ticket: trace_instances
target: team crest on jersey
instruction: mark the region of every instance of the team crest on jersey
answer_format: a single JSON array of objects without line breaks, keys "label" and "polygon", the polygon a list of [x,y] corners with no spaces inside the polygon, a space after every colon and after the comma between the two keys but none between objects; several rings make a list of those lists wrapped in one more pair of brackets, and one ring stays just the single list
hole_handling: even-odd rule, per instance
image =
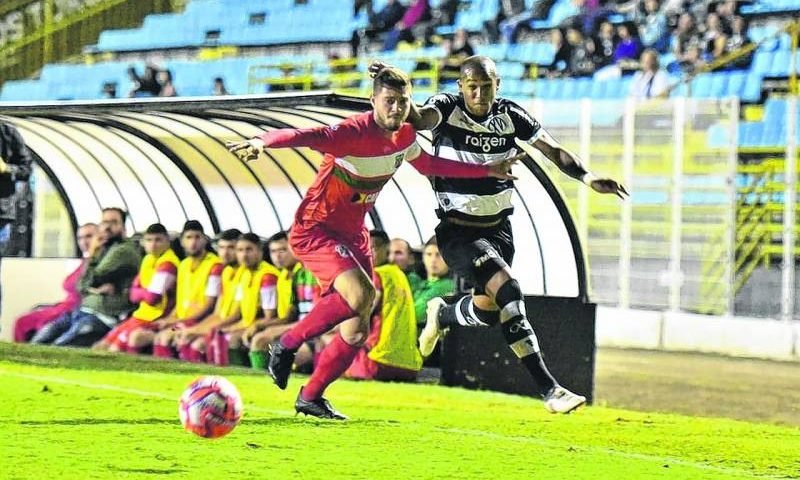
[{"label": "team crest on jersey", "polygon": [[341,257],[346,258],[350,257],[350,250],[346,246],[342,244],[337,244],[335,248],[336,253],[340,255]]},{"label": "team crest on jersey", "polygon": [[364,204],[369,203],[374,203],[378,196],[379,192],[367,193],[357,193],[359,192],[353,194],[351,198],[351,202],[354,203]]},{"label": "team crest on jersey", "polygon": [[395,169],[398,169],[401,165],[403,161],[404,155],[402,153],[395,156]]},{"label": "team crest on jersey", "polygon": [[494,116],[488,120],[487,128],[491,131],[495,133],[504,133],[507,129],[509,125],[506,114],[502,116]]}]

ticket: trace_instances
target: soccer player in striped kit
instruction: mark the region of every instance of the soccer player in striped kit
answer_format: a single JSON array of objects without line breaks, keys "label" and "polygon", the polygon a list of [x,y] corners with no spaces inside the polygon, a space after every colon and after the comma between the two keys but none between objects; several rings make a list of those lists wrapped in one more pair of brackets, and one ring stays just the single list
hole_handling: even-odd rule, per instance
[{"label": "soccer player in striped kit", "polygon": [[[547,410],[554,413],[568,413],[584,403],[586,398],[559,385],[546,366],[534,331],[526,315],[523,294],[510,269],[514,254],[511,223],[513,184],[511,179],[465,179],[439,175],[434,178],[433,185],[439,204],[437,214],[441,220],[435,231],[445,263],[474,286],[473,293],[448,306],[440,297],[428,302],[426,324],[418,339],[423,357],[431,354],[442,331],[452,326],[477,327],[500,325],[505,339],[539,386]],[[516,103],[496,96],[500,83],[494,62],[486,56],[474,56],[465,60],[460,68],[459,95],[440,94],[430,98],[422,108],[412,106],[408,121],[418,130],[432,130],[435,155],[469,164],[484,164],[503,160],[519,154],[517,139],[537,149],[567,175],[586,184],[599,193],[616,194],[622,199],[627,193],[623,186],[609,178],[599,178],[586,170],[577,156],[564,148],[545,131],[538,122]],[[388,67],[380,62],[373,62],[369,69],[374,72]]]},{"label": "soccer player in striped kit", "polygon": [[323,418],[346,419],[322,395],[327,386],[341,376],[352,362],[367,336],[375,291],[372,282],[372,262],[368,232],[364,223],[365,214],[372,208],[382,188],[405,160],[423,174],[478,178],[491,175],[508,180],[511,160],[490,166],[465,164],[433,157],[424,153],[416,142],[416,131],[406,121],[411,103],[411,82],[405,74],[393,68],[385,68],[376,74],[373,83],[372,110],[351,117],[336,125],[310,129],[282,129],[269,132],[256,139],[229,144],[230,150],[244,160],[255,159],[264,148],[309,147],[326,154],[319,172],[300,205],[289,235],[290,245],[295,255],[318,279],[323,296],[308,315],[271,346],[269,371],[278,387],[285,390],[296,350],[305,342],[339,325],[339,333],[321,354],[313,374],[298,395],[295,405],[296,412]]}]

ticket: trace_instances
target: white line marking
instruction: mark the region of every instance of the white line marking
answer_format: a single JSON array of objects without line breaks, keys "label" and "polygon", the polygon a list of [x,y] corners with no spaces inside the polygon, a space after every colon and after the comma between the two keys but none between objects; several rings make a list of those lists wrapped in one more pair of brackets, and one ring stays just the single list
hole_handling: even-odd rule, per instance
[{"label": "white line marking", "polygon": [[[89,383],[71,380],[58,377],[33,375],[6,371],[0,368],[0,375],[4,375],[31,380],[54,383],[92,389],[112,391],[145,397],[157,398],[177,403],[179,397],[158,392],[135,389],[108,384]],[[250,404],[245,404],[246,411],[247,410],[283,416],[290,415],[294,415],[295,411],[269,409]]]},{"label": "white line marking", "polygon": [[[671,457],[666,457],[642,453],[626,452],[603,447],[580,445],[550,441],[537,438],[499,434],[492,432],[454,428],[434,428],[434,430],[447,433],[476,436],[495,439],[540,445],[548,448],[561,449],[575,448],[578,452],[585,451],[606,454],[626,458],[649,461],[662,464],[675,464],[702,470],[741,476],[757,479],[780,479],[784,477],[756,474],[747,470],[728,467],[723,467]],[[91,389],[112,391],[145,397],[157,398],[177,403],[175,396],[157,392],[134,389],[108,384],[89,383],[65,379],[59,377],[35,375],[12,372],[0,369],[0,374],[30,380],[55,383]],[[284,416],[292,416],[295,412],[287,410],[277,410],[246,404],[246,410]]]}]

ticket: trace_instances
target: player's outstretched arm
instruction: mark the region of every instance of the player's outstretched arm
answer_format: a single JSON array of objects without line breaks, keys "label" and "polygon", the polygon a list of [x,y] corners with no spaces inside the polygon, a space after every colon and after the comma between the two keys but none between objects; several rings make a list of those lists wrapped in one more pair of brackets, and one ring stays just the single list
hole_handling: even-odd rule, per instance
[{"label": "player's outstretched arm", "polygon": [[560,170],[569,176],[586,184],[599,193],[610,194],[615,194],[623,200],[629,195],[623,185],[612,179],[599,177],[586,170],[579,158],[573,153],[566,149],[551,136],[546,131],[542,131],[537,139],[532,145],[541,152],[547,158],[559,167]]},{"label": "player's outstretched arm", "polygon": [[309,147],[319,151],[327,151],[336,141],[338,126],[326,126],[306,129],[281,129],[270,131],[252,139],[234,142],[226,142],[226,147],[241,160],[248,161],[257,159],[260,153],[267,148]]},{"label": "player's outstretched arm", "polygon": [[510,172],[511,167],[523,156],[519,155],[503,161],[487,165],[469,164],[445,159],[431,155],[419,148],[419,155],[408,159],[411,165],[420,173],[427,176],[437,176],[455,178],[477,178],[492,177],[504,180],[517,180]]}]

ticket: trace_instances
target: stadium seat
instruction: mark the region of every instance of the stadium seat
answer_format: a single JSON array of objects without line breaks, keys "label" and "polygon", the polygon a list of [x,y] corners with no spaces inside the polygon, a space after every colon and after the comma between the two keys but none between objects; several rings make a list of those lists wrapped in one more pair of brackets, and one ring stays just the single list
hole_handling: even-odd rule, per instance
[{"label": "stadium seat", "polygon": [[727,97],[733,96],[738,97],[742,96],[745,86],[747,78],[747,71],[735,71],[729,73],[727,88],[725,95]]},{"label": "stadium seat", "polygon": [[712,96],[711,94],[712,74],[698,74],[691,82],[691,96],[694,98],[709,98]]},{"label": "stadium seat", "polygon": [[751,67],[751,71],[758,74],[762,75],[766,75],[771,71],[774,57],[774,52],[770,51],[760,51],[760,50],[755,53]]},{"label": "stadium seat", "polygon": [[760,74],[754,73],[750,73],[747,77],[742,94],[741,100],[745,102],[758,102],[761,98],[761,86],[762,78]]},{"label": "stadium seat", "polygon": [[730,75],[729,72],[717,72],[711,74],[711,83],[709,93],[710,98],[721,98],[725,97],[727,92],[729,79]]},{"label": "stadium seat", "polygon": [[775,52],[771,68],[767,75],[775,77],[786,77],[789,73],[791,58],[791,52],[787,50],[779,50]]}]

